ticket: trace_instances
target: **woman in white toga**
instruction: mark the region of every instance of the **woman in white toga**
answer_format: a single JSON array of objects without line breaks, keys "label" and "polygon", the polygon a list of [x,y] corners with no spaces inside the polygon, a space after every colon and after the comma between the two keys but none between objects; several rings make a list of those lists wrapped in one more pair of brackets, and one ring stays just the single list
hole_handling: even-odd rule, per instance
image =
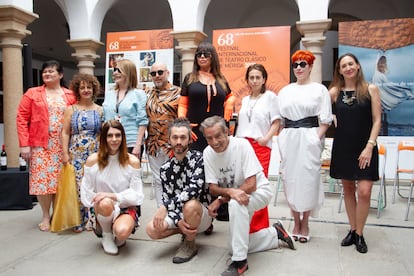
[{"label": "woman in white toga", "polygon": [[310,51],[298,50],[292,56],[292,67],[297,81],[286,86],[281,90],[278,96],[280,114],[284,122],[284,126],[278,137],[278,141],[281,158],[281,174],[284,185],[285,194],[294,219],[294,226],[292,234],[296,240],[305,243],[310,240],[308,220],[309,215],[316,217],[324,199],[323,186],[320,179],[321,153],[323,149],[323,138],[332,120],[330,96],[326,87],[321,84],[310,81],[310,75],[315,57]]}]

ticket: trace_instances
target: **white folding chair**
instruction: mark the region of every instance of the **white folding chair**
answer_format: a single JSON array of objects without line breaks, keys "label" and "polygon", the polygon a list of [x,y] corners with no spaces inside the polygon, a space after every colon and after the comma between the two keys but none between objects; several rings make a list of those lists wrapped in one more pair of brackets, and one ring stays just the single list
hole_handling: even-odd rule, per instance
[{"label": "white folding chair", "polygon": [[411,176],[414,172],[414,140],[403,140],[398,143],[397,158],[397,162],[394,181],[393,190],[393,194],[392,203],[395,203],[396,194],[403,198],[407,198],[407,196],[403,196],[401,192],[400,183],[400,177],[404,177],[409,180]]},{"label": "white folding chair", "polygon": [[378,144],[379,164],[379,190],[376,199],[371,199],[377,202],[377,207],[372,207],[377,209],[377,218],[381,217],[380,216],[381,211],[386,207],[387,203],[386,191],[385,170],[386,165],[387,155],[386,147],[382,144]]},{"label": "white folding chair", "polygon": [[142,155],[141,162],[141,178],[143,183],[148,183],[144,180],[150,179],[151,187],[150,195],[150,199],[153,199],[155,195],[151,168],[150,167],[148,155],[146,151],[147,150],[145,150]]},{"label": "white folding chair", "polygon": [[409,211],[411,203],[412,198],[412,194],[414,185],[414,172],[412,175],[410,187],[409,192],[407,204],[405,217],[405,221],[409,220],[408,219]]},{"label": "white folding chair", "polygon": [[277,200],[279,191],[283,191],[283,187],[281,178],[280,165],[280,161],[279,163],[279,167],[277,181],[275,191],[273,206],[276,206],[277,204]]}]

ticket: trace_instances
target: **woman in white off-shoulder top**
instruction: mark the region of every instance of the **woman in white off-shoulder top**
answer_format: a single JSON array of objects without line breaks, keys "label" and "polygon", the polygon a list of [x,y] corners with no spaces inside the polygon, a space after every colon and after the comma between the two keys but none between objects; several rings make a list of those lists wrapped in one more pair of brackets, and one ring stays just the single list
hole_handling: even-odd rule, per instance
[{"label": "woman in white off-shoulder top", "polygon": [[127,238],[138,227],[139,207],[142,203],[144,198],[142,184],[140,163],[138,158],[128,153],[126,144],[125,131],[120,122],[115,120],[109,120],[103,124],[100,140],[100,146],[98,152],[91,155],[87,160],[84,169],[84,175],[81,187],[81,200],[85,207],[92,207],[96,217],[96,223],[93,224],[94,231],[97,236],[102,238],[102,245],[105,253],[113,255],[118,254],[118,247],[124,245]]}]

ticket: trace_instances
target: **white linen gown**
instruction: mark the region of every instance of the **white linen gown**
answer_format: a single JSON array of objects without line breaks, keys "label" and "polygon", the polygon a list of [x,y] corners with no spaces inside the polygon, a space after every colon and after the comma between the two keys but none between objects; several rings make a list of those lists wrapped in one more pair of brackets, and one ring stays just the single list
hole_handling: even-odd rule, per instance
[{"label": "white linen gown", "polygon": [[[278,142],[281,159],[281,165],[280,169],[283,182],[285,194],[289,207],[293,210],[299,212],[311,211],[311,216],[317,217],[324,200],[324,193],[320,175],[321,159],[320,159],[323,148],[323,144],[318,135],[318,127],[310,128],[283,128],[278,137]],[[283,88],[278,95],[280,115],[284,118],[295,121],[308,117],[317,116],[320,124],[330,124],[332,120],[332,114],[330,97],[326,87],[318,83],[311,83],[303,85],[292,83]]]}]

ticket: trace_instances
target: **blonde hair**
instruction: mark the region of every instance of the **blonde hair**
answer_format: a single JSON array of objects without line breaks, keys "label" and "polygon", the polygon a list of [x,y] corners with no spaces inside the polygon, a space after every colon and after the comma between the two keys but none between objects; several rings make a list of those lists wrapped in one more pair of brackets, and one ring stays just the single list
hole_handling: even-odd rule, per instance
[{"label": "blonde hair", "polygon": [[[130,60],[126,59],[122,59],[117,61],[117,65],[116,67],[120,69],[121,73],[121,74],[125,75],[126,79],[126,82],[128,89],[132,89],[137,88],[138,83],[137,74],[137,70],[136,65]],[[119,86],[117,83],[115,86],[115,90],[119,90]]]}]

